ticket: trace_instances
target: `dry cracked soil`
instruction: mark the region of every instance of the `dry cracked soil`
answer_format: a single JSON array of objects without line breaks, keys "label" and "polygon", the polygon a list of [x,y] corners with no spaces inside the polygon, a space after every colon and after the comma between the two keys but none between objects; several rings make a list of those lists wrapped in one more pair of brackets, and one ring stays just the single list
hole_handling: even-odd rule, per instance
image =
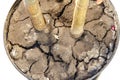
[{"label": "dry cracked soil", "polygon": [[90,0],[90,1],[87,13],[86,20],[84,28],[84,32],[82,36],[81,37],[76,39],[71,36],[70,32],[71,22],[72,24],[73,13],[75,5],[75,0],[39,0],[42,11],[46,22],[48,27],[50,28],[49,30],[39,31],[35,30],[35,29],[32,24],[31,20],[22,0],[17,0],[16,2],[10,11],[7,18],[4,33],[5,46],[9,57],[12,62],[19,71],[25,75],[28,79],[33,80],[94,80],[94,78],[98,76],[103,69],[110,61],[116,50],[118,42],[118,30],[119,30],[117,17],[114,8],[109,0],[105,0],[102,4],[98,5],[96,4],[96,0]]}]

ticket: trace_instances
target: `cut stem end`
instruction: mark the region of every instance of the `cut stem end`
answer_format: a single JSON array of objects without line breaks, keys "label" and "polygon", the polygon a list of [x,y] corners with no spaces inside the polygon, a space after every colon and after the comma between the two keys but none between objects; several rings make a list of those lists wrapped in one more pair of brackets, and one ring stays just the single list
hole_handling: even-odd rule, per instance
[{"label": "cut stem end", "polygon": [[86,17],[87,9],[89,4],[89,0],[76,0],[75,8],[74,11],[72,24],[71,29],[71,33],[74,37],[75,35],[75,38],[80,37],[84,31],[83,27],[84,27]]},{"label": "cut stem end", "polygon": [[46,27],[45,21],[40,7],[39,5],[39,1],[37,0],[24,0],[24,2],[26,9],[27,9],[30,16],[32,22],[35,29],[39,31],[44,30]]},{"label": "cut stem end", "polygon": [[72,29],[71,27],[71,33],[72,37],[77,38],[81,37],[81,35],[82,35],[84,31],[82,27],[81,28],[76,30],[77,29]]}]

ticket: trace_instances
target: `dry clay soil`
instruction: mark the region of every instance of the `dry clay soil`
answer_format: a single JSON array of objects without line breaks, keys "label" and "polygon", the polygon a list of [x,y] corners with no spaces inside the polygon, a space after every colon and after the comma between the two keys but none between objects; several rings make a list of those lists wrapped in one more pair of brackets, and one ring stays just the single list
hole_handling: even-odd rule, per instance
[{"label": "dry clay soil", "polygon": [[89,80],[87,79],[92,80],[97,76],[109,62],[112,57],[113,56],[118,43],[118,22],[116,14],[113,7],[110,2],[109,0],[105,0],[102,4],[97,5],[95,0],[90,0],[89,6],[88,8],[86,20],[84,28],[84,32],[82,36],[76,39],[70,35],[70,29],[73,17],[73,13],[75,5],[75,0],[39,0],[40,4],[45,20],[47,24],[48,30],[38,31],[33,27],[30,17],[24,5],[22,0],[17,0],[15,4],[12,8],[9,14],[6,22],[5,31],[5,46],[9,57],[12,62],[20,72],[24,74],[28,78],[32,80]]}]

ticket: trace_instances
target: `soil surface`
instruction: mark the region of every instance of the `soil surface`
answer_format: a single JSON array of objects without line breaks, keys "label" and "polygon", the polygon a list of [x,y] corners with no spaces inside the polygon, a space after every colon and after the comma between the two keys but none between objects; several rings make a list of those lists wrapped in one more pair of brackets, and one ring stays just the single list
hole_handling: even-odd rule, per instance
[{"label": "soil surface", "polygon": [[30,79],[33,80],[89,80],[93,80],[102,70],[109,62],[112,57],[113,56],[118,43],[118,21],[114,9],[109,0],[105,0],[102,4],[98,5],[96,4],[96,0],[90,0],[90,3],[88,8],[86,22],[85,21],[84,31],[83,35],[79,38],[76,39],[71,36],[70,32],[71,22],[72,24],[73,13],[75,5],[75,0],[39,0],[42,11],[48,27],[51,28],[47,31],[48,30],[40,31],[35,30],[35,29],[32,24],[31,20],[22,0],[17,0],[17,1],[11,10],[11,11],[6,22],[5,35],[5,46],[9,56],[11,60],[20,71],[21,72]]}]

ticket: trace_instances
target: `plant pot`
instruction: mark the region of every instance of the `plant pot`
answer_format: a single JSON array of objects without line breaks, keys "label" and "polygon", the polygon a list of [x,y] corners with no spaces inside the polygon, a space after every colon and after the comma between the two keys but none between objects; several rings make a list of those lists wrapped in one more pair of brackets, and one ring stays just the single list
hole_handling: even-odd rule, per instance
[{"label": "plant pot", "polygon": [[4,42],[7,53],[10,59],[13,64],[17,69],[19,71],[25,76],[29,79],[34,80],[88,80],[92,80],[99,76],[103,69],[108,65],[110,61],[113,57],[118,46],[119,38],[119,29],[118,18],[113,6],[109,0],[105,0],[104,2],[100,4],[96,4],[96,1],[90,0],[90,2],[87,13],[84,27],[84,31],[81,37],[77,38],[72,37],[70,33],[70,29],[72,22],[74,6],[75,6],[75,0],[49,0],[51,1],[43,0],[39,0],[40,4],[47,26],[49,29],[45,31],[37,31],[34,27],[32,23],[31,19],[24,5],[22,0],[16,0],[16,1],[9,12],[6,21],[4,31]]}]

